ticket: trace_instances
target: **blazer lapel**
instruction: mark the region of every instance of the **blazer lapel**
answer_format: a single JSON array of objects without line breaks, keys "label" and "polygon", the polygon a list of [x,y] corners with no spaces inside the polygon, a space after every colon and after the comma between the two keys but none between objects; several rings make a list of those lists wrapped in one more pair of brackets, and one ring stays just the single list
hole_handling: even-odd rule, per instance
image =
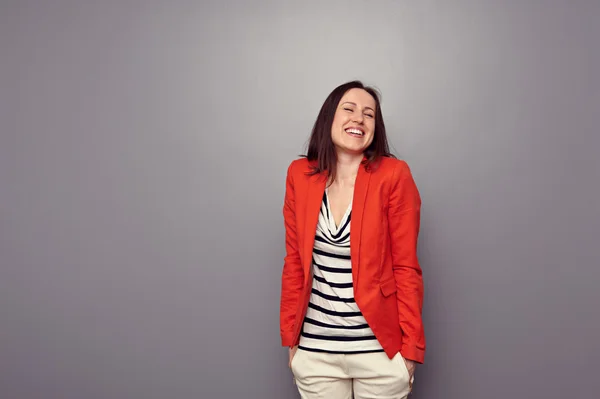
[{"label": "blazer lapel", "polygon": [[326,183],[326,179],[321,175],[312,175],[308,184],[305,219],[305,234],[303,263],[305,278],[308,278],[312,266],[313,250],[317,225]]},{"label": "blazer lapel", "polygon": [[365,208],[365,203],[371,176],[371,173],[365,170],[364,165],[360,165],[355,182],[352,210],[350,239],[351,245],[351,254],[352,272],[355,290],[357,286],[360,257],[360,250],[363,216]]}]

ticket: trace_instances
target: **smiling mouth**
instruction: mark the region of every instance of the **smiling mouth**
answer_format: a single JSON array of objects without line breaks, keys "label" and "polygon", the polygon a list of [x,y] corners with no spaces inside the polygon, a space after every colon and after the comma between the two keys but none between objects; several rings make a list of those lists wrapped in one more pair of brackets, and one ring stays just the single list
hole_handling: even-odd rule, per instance
[{"label": "smiling mouth", "polygon": [[364,132],[362,130],[355,128],[347,128],[349,129],[345,129],[346,133],[347,133],[352,136],[359,137],[360,137],[364,136]]}]

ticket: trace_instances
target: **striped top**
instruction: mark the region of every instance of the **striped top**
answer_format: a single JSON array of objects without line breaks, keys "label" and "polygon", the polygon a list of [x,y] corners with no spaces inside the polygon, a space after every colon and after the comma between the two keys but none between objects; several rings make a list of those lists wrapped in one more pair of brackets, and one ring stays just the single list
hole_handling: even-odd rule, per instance
[{"label": "striped top", "polygon": [[321,352],[336,353],[363,353],[384,351],[379,343],[355,302],[354,295],[350,250],[351,202],[338,227],[331,212],[326,190],[324,194],[316,232],[313,253],[313,276],[312,289],[299,343],[299,349]]}]

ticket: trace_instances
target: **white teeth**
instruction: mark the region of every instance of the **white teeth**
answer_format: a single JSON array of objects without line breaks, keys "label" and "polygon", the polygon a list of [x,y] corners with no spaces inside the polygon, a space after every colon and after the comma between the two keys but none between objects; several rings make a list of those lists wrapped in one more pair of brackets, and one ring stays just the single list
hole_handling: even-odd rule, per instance
[{"label": "white teeth", "polygon": [[361,137],[364,133],[357,129],[350,128],[345,131],[352,134],[354,134],[361,135]]}]

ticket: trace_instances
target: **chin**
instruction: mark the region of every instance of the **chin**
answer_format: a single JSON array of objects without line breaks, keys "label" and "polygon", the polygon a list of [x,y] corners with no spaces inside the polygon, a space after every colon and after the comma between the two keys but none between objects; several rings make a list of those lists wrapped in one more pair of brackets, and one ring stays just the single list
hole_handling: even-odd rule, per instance
[{"label": "chin", "polygon": [[363,155],[365,149],[361,148],[349,148],[345,147],[347,148],[340,148],[340,151],[347,154],[352,155]]}]

